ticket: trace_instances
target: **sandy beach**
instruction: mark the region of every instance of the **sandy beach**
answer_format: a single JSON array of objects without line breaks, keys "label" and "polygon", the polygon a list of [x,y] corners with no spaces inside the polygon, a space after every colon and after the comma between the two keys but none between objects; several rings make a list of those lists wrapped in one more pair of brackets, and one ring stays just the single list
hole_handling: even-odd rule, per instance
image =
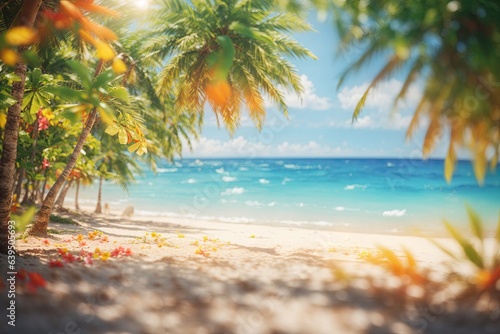
[{"label": "sandy beach", "polygon": [[[365,234],[258,225],[166,220],[162,218],[136,217],[125,219],[117,215],[100,215],[81,213],[70,215],[79,225],[51,224],[48,229],[52,234],[46,239],[32,237],[17,241],[17,269],[40,273],[47,285],[32,291],[20,281],[16,290],[16,327],[7,326],[5,333],[399,333],[496,333],[500,328],[498,301],[480,301],[469,307],[461,308],[447,299],[454,293],[448,272],[449,258],[426,239],[418,237]],[[366,262],[377,257],[377,245],[381,245],[404,257],[403,246],[412,252],[421,271],[426,273],[431,280],[417,286],[390,274],[383,267]],[[440,239],[441,243],[454,250],[456,246],[450,239]],[[447,286],[446,294],[435,294],[439,287]]]}]

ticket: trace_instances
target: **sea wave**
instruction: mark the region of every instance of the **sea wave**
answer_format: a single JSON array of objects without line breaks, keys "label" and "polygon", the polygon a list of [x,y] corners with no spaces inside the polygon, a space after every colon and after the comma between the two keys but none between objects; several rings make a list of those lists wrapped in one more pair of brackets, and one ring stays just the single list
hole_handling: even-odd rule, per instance
[{"label": "sea wave", "polygon": [[258,206],[263,205],[260,202],[256,201],[247,201],[246,200],[245,205],[253,207],[254,206]]},{"label": "sea wave", "polygon": [[220,194],[222,195],[239,195],[244,193],[245,189],[242,187],[235,187],[233,188],[229,188],[225,190],[225,191]]},{"label": "sea wave", "polygon": [[223,176],[222,179],[222,181],[227,182],[233,182],[237,180],[237,178],[235,177],[227,176]]},{"label": "sea wave", "polygon": [[260,180],[259,178],[259,183],[264,184],[269,184],[270,182],[269,180],[262,178]]},{"label": "sea wave", "polygon": [[219,174],[227,175],[228,174],[224,169],[223,167],[219,168],[214,171]]},{"label": "sea wave", "polygon": [[383,212],[382,215],[385,217],[401,217],[406,215],[406,209],[398,210],[399,209],[396,209],[392,210],[388,210]]},{"label": "sea wave", "polygon": [[355,184],[351,184],[353,185],[348,185],[344,187],[344,190],[353,190],[358,188],[364,190],[368,187],[365,185]]},{"label": "sea wave", "polygon": [[193,184],[197,182],[196,181],[194,178],[190,178],[190,179],[183,181],[180,183],[187,184],[185,183],[189,184]]},{"label": "sea wave", "polygon": [[282,180],[281,184],[284,185],[288,182],[291,181],[293,181],[291,180],[293,179],[286,177]]},{"label": "sea wave", "polygon": [[246,167],[240,167],[239,170],[242,171],[248,171],[248,168]]},{"label": "sea wave", "polygon": [[295,164],[286,164],[285,163],[284,168],[288,169],[292,169],[297,170],[295,169],[300,169],[301,167]]},{"label": "sea wave", "polygon": [[159,173],[173,173],[178,171],[178,168],[158,168],[157,171]]}]

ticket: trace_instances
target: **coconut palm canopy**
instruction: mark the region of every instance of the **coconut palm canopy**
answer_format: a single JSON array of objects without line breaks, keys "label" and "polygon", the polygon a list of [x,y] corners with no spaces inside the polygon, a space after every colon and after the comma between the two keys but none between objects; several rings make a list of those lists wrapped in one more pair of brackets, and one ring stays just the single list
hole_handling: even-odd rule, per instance
[{"label": "coconut palm canopy", "polygon": [[288,89],[300,94],[302,89],[296,70],[289,60],[291,58],[314,58],[313,54],[290,37],[288,33],[307,31],[311,30],[311,26],[295,14],[282,12],[276,1],[268,0],[249,1],[245,0],[228,0],[194,1],[190,3],[178,0],[162,0],[153,25],[157,29],[152,33],[149,50],[156,56],[165,59],[165,64],[159,75],[158,92],[164,96],[174,93],[177,107],[203,114],[205,102],[209,104],[231,133],[239,123],[244,104],[256,126],[261,127],[265,118],[266,96],[283,112],[287,114],[287,107],[283,98],[283,89]]},{"label": "coconut palm canopy", "polygon": [[429,119],[428,126],[423,145],[423,156],[429,156],[438,138],[445,132],[449,132],[450,140],[445,166],[445,176],[449,182],[453,173],[457,148],[463,146],[470,148],[474,158],[474,170],[479,183],[483,182],[487,166],[488,149],[495,152],[491,160],[492,169],[498,161],[500,145],[500,63],[498,59],[500,53],[498,41],[500,37],[500,3],[493,1],[421,1],[403,2],[391,0],[371,1],[370,6],[365,6],[362,1],[349,1],[340,6],[346,15],[339,15],[336,20],[345,45],[363,44],[365,52],[346,70],[338,85],[341,86],[346,76],[358,71],[375,57],[389,52],[387,61],[374,78],[358,102],[353,115],[354,120],[360,115],[369,93],[381,82],[400,71],[406,72],[404,83],[394,102],[395,105],[407,95],[410,86],[420,80],[424,83],[424,91],[406,135],[411,137],[424,115]]}]

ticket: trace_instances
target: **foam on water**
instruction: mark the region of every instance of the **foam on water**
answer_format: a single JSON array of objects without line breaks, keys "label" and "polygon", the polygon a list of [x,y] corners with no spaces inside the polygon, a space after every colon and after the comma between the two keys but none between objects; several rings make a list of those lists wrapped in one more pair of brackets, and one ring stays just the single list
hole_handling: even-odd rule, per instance
[{"label": "foam on water", "polygon": [[[443,160],[357,159],[280,159],[190,159],[172,164],[160,164],[157,173],[147,172],[137,177],[138,183],[130,185],[128,195],[120,187],[105,181],[103,188],[103,201],[111,204],[113,209],[120,210],[131,204],[140,213],[164,216],[216,220],[220,218],[226,221],[268,223],[301,222],[292,224],[318,226],[325,227],[348,226],[375,231],[404,230],[410,226],[435,228],[441,226],[443,218],[463,226],[467,226],[466,203],[479,212],[485,223],[495,226],[500,205],[500,173],[494,174],[488,172],[484,186],[478,187],[470,162],[459,161],[451,184],[447,184],[443,176]],[[80,203],[96,204],[98,184],[80,188]],[[74,189],[68,195],[68,206],[73,203]]]}]

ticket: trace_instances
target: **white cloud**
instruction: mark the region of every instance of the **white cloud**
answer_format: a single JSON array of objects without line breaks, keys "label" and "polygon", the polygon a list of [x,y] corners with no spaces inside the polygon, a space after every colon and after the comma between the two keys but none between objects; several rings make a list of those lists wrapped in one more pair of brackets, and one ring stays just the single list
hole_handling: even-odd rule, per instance
[{"label": "white cloud", "polygon": [[339,146],[337,147],[331,147],[327,145],[321,145],[314,141],[310,141],[306,144],[293,144],[286,141],[277,146],[276,152],[278,156],[283,156],[328,156],[344,154],[350,152],[350,150],[344,147]]},{"label": "white cloud", "polygon": [[[381,83],[369,93],[362,113],[353,124],[350,118],[344,122],[330,122],[328,125],[332,127],[352,128],[361,129],[373,128],[394,129],[398,130],[407,128],[412,118],[411,114],[418,103],[421,97],[422,92],[417,85],[412,85],[408,91],[405,99],[400,101],[398,105],[398,111],[391,113],[393,102],[402,87],[402,82],[396,79],[392,79]],[[343,88],[338,94],[338,99],[343,109],[353,112],[359,100],[368,86],[368,82],[358,86]]]},{"label": "white cloud", "polygon": [[[390,80],[382,82],[370,91],[365,103],[365,108],[374,108],[386,112],[392,108],[393,102],[402,87],[402,82],[396,79],[390,79]],[[350,87],[345,87],[339,92],[337,96],[342,108],[349,110],[354,110],[354,109],[368,87],[368,82],[361,85]],[[404,100],[401,100],[399,106],[401,109],[405,109],[409,107],[415,107],[421,97],[421,89],[416,85],[411,85]]]},{"label": "white cloud", "polygon": [[201,137],[197,140],[192,142],[193,149],[193,153],[186,151],[184,155],[209,156],[213,156],[217,157],[224,156],[239,156],[266,155],[265,153],[270,150],[271,147],[260,142],[254,143],[250,142],[242,136],[237,137],[227,141],[223,141],[215,139],[210,139],[205,137]]},{"label": "white cloud", "polygon": [[314,141],[302,144],[285,141],[275,145],[267,145],[260,142],[250,142],[242,136],[225,141],[203,137],[199,138],[197,141],[193,141],[193,148],[192,152],[186,148],[182,155],[189,157],[244,157],[248,158],[257,157],[309,157],[332,156],[343,156],[348,155],[351,151],[344,142],[341,146],[334,147],[320,144]]},{"label": "white cloud", "polygon": [[[316,94],[316,89],[312,81],[303,73],[300,77],[300,82],[303,88],[303,92],[299,97],[295,92],[288,90],[283,90],[284,100],[286,104],[289,108],[304,109],[320,110],[324,110],[328,109],[333,105],[328,97],[321,97]],[[274,104],[266,97],[266,106],[273,106]]]}]

